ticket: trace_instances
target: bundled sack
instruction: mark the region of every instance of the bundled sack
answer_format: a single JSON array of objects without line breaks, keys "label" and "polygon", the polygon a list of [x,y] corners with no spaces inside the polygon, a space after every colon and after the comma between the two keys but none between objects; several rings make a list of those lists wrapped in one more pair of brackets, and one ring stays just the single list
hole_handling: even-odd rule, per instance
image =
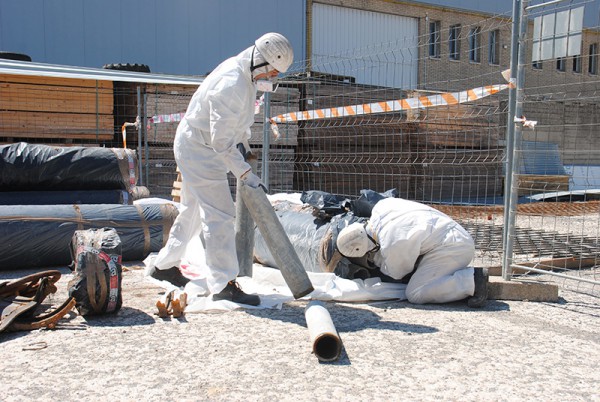
[{"label": "bundled sack", "polygon": [[122,294],[121,290],[122,276],[121,253],[121,241],[115,229],[111,228],[101,228],[97,229],[79,230],[74,233],[71,244],[71,250],[73,261],[71,268],[74,272],[74,277],[68,284],[69,296],[74,297],[76,301],[76,310],[83,316],[108,314],[118,312],[122,305]]}]

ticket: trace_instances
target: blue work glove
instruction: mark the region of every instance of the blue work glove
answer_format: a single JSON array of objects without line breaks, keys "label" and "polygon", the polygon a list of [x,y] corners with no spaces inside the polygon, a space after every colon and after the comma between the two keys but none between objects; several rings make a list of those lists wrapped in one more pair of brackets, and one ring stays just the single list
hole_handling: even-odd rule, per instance
[{"label": "blue work glove", "polygon": [[257,188],[260,187],[267,193],[268,191],[266,187],[262,182],[260,178],[250,170],[247,170],[240,178],[240,179],[243,184],[253,188]]}]

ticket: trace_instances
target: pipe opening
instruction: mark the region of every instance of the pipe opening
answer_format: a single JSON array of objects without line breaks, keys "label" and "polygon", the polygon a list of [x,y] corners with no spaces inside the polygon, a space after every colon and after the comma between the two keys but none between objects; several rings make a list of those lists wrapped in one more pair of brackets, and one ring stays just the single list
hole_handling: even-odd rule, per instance
[{"label": "pipe opening", "polygon": [[319,337],[315,341],[313,345],[313,351],[319,360],[324,361],[331,361],[336,360],[339,356],[341,352],[341,344],[340,339],[336,336],[329,334],[324,334]]}]

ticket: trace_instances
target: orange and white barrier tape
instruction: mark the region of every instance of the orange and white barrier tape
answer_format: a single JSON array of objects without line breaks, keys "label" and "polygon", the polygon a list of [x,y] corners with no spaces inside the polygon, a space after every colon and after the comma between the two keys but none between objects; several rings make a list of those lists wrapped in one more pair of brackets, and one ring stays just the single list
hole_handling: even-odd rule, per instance
[{"label": "orange and white barrier tape", "polygon": [[[281,114],[270,119],[271,128],[276,138],[280,138],[277,123],[291,123],[310,120],[355,116],[380,113],[394,112],[460,104],[468,102],[472,102],[497,93],[510,87],[514,87],[512,83],[504,84],[484,86],[458,92],[446,93],[403,99],[375,102],[371,103],[336,107],[322,109],[310,110]],[[505,70],[502,75],[506,78],[508,75]]]}]

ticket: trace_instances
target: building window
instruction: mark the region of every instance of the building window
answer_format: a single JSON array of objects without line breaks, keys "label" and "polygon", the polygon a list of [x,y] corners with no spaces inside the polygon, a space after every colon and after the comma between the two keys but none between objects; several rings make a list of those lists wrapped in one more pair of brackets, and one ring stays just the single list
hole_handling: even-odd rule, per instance
[{"label": "building window", "polygon": [[499,58],[500,54],[499,49],[500,51],[499,42],[500,38],[500,34],[499,30],[494,30],[489,32],[489,55],[488,60],[489,64],[498,65],[500,64]]},{"label": "building window", "polygon": [[572,61],[573,62],[572,67],[574,73],[581,73],[581,57],[579,56],[573,56]]},{"label": "building window", "polygon": [[562,72],[566,71],[566,59],[564,58],[558,58],[556,61],[556,68],[557,70]]},{"label": "building window", "polygon": [[440,21],[433,21],[429,23],[429,37],[428,41],[429,51],[429,56],[435,58],[440,58],[441,33],[440,31],[441,25]]},{"label": "building window", "polygon": [[544,67],[543,66],[541,61],[534,61],[532,64],[532,68],[535,69],[540,70]]},{"label": "building window", "polygon": [[589,46],[589,60],[588,71],[589,73],[594,75],[598,74],[598,44],[594,43]]},{"label": "building window", "polygon": [[450,26],[449,33],[449,41],[448,39],[449,47],[449,58],[452,60],[460,60],[460,35],[461,25],[454,25]]},{"label": "building window", "polygon": [[469,61],[479,63],[481,60],[480,54],[481,52],[481,42],[480,37],[481,27],[473,27],[469,32]]}]

